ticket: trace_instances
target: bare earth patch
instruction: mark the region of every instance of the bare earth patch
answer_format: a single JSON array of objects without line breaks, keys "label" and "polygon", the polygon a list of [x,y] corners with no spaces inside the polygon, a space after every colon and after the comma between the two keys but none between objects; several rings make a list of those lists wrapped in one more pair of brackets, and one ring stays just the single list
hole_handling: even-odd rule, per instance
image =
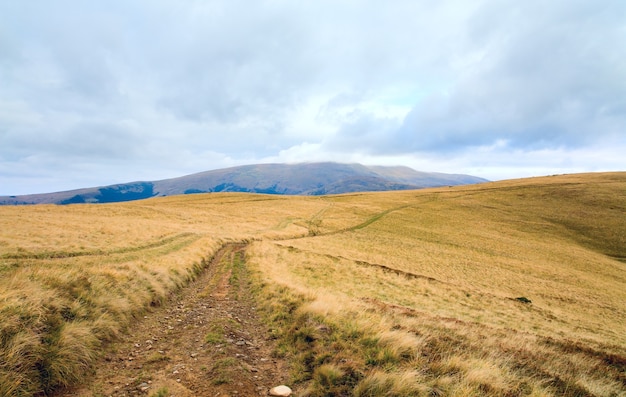
[{"label": "bare earth patch", "polygon": [[287,381],[288,373],[285,362],[272,357],[273,343],[259,317],[249,289],[248,275],[244,263],[245,244],[229,244],[217,253],[209,266],[200,277],[173,297],[161,307],[148,314],[131,329],[119,342],[115,343],[97,366],[95,375],[78,389],[62,392],[57,395],[78,397],[91,396],[240,396],[267,395],[269,389]]}]

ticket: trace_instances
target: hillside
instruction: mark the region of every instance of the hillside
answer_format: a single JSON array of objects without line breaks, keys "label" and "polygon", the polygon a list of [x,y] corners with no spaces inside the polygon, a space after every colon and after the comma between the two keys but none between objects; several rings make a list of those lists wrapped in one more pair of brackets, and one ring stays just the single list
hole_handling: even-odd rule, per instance
[{"label": "hillside", "polygon": [[407,167],[389,167],[375,166],[369,167],[358,164],[318,163],[304,163],[302,164],[263,164],[242,166],[199,173],[176,178],[149,182],[136,182],[62,192],[16,196],[0,196],[0,205],[29,204],[64,204],[122,202],[161,196],[214,192],[243,192],[268,194],[311,195],[335,194],[362,191],[380,191],[405,190],[439,186],[470,184],[486,182],[484,179],[467,175],[419,172]]},{"label": "hillside", "polygon": [[[237,242],[245,246],[245,263],[237,262],[237,271],[246,271],[253,299],[233,294],[245,313],[257,311],[265,323],[258,332],[274,344],[273,360],[285,360],[290,368],[283,374],[298,395],[413,396],[626,396],[626,172],[555,176],[421,190],[347,194],[317,197],[227,193],[174,196],[106,205],[0,207],[0,395],[27,395],[84,382],[85,395],[114,394],[150,380],[150,392],[176,388],[176,395],[201,395],[208,389],[198,389],[199,380],[213,379],[218,368],[234,375],[208,386],[231,395],[241,384],[264,374],[252,373],[247,360],[224,345],[235,323],[211,329],[197,352],[204,361],[223,348],[226,369],[174,352],[137,351],[135,359],[146,365],[123,364],[109,355],[102,359],[104,348],[133,329],[149,329],[152,312],[199,275],[217,271],[210,259],[228,243]],[[238,290],[242,279],[233,268],[220,278]],[[203,288],[207,297],[225,299],[209,281]],[[175,300],[174,312],[194,314],[194,310]],[[168,327],[159,333],[159,343],[168,343]],[[125,346],[108,350],[123,357]],[[172,373],[185,367],[179,383]],[[207,302],[201,310],[214,310]],[[96,374],[83,378],[96,366]]]}]

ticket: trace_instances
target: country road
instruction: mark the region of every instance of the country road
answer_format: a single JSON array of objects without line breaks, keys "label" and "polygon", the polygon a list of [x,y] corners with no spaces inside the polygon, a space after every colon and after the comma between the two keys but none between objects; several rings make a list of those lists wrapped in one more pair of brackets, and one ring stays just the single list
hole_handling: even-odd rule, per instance
[{"label": "country road", "polygon": [[270,388],[287,381],[288,372],[285,363],[272,357],[273,343],[259,317],[251,295],[247,270],[244,263],[246,244],[228,243],[218,251],[206,269],[198,278],[169,299],[164,305],[148,313],[134,325],[121,340],[113,344],[96,367],[95,374],[76,390],[64,391],[57,395],[71,397],[102,396],[173,396],[177,397],[196,396],[242,396],[267,395]]}]

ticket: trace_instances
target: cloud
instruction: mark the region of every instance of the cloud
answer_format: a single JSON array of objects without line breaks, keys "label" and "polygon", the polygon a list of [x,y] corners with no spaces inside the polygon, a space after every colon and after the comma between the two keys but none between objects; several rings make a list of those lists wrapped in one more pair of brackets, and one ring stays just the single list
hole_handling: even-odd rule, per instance
[{"label": "cloud", "polygon": [[618,2],[593,6],[586,2],[538,4],[528,2],[511,8],[495,7],[489,8],[473,18],[469,27],[480,56],[463,64],[454,81],[446,90],[432,94],[413,108],[398,131],[397,142],[405,142],[398,150],[429,150],[442,151],[487,145],[503,140],[512,148],[531,149],[566,147],[578,148],[589,144],[603,137],[614,137],[624,133],[623,128],[626,123],[626,48],[613,46],[623,37],[624,25],[615,19],[624,16],[624,7]]},{"label": "cloud", "polygon": [[[625,149],[626,101],[626,47],[622,46],[626,9],[620,0],[527,2],[481,0],[474,2],[455,0],[438,2],[405,0],[383,3],[372,0],[339,2],[327,0],[313,2],[221,0],[208,1],[180,0],[82,2],[77,0],[0,2],[0,194],[26,193],[27,185],[47,190],[115,181],[155,179],[248,162],[327,159],[409,164],[437,172],[453,162],[457,172],[479,170],[486,150],[514,175],[532,174],[542,167],[505,162],[508,153],[541,153],[546,150],[565,159],[576,153],[581,162],[571,161],[571,170],[595,169],[592,158],[614,168],[622,162],[582,155],[581,150],[606,152],[606,144]],[[68,175],[66,183],[55,178],[38,181],[37,175]],[[79,175],[75,164],[83,164],[91,176]]]}]

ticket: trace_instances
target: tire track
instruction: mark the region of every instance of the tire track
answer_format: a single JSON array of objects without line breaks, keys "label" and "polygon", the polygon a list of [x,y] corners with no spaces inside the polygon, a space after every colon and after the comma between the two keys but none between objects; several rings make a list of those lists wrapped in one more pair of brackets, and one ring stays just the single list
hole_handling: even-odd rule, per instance
[{"label": "tire track", "polygon": [[148,314],[131,327],[129,333],[111,347],[110,351],[98,364],[94,377],[80,389],[62,392],[56,395],[77,397],[98,396],[109,396],[120,397],[151,395],[173,395],[178,397],[201,396],[242,396],[267,395],[268,389],[288,380],[287,363],[272,357],[275,346],[257,312],[250,288],[249,276],[245,263],[245,252],[247,245],[242,243],[231,243],[225,245],[216,253],[203,273],[193,282],[174,296],[163,306]]}]

